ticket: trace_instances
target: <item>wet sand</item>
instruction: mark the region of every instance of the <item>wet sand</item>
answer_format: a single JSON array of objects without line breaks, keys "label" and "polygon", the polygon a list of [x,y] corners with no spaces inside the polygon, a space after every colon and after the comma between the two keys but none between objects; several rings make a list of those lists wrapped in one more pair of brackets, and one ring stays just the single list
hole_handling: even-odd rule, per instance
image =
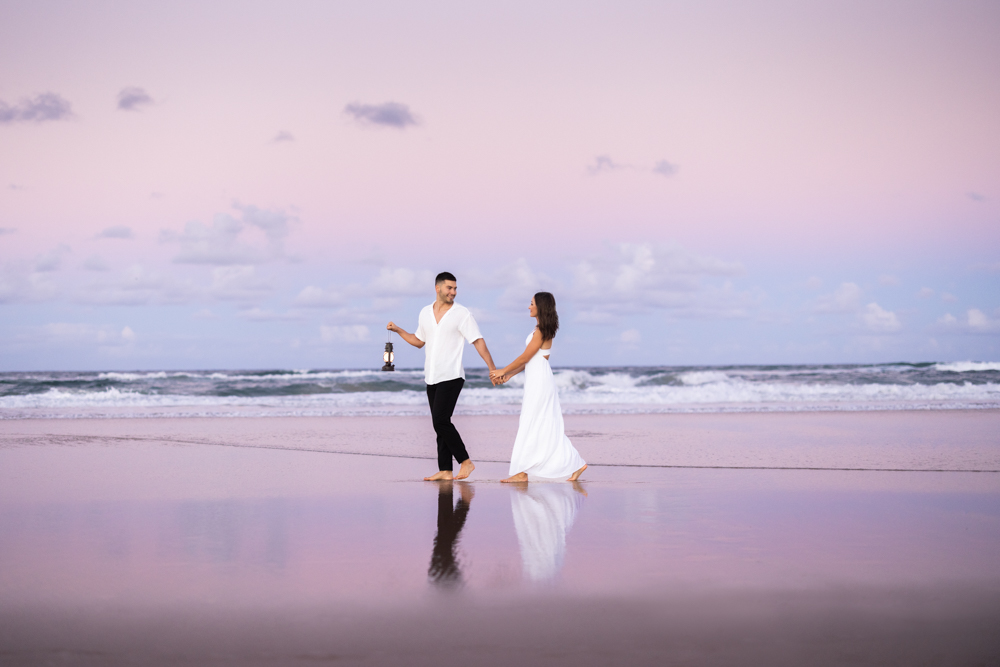
[{"label": "wet sand", "polygon": [[456,421],[480,463],[471,483],[442,485],[417,481],[434,463],[426,418],[0,420],[0,664],[485,664],[942,664],[997,664],[1000,659],[1000,473],[969,470],[1000,470],[1000,412],[943,412],[597,416],[567,416],[571,438],[592,465],[581,484],[500,485],[508,469],[502,462],[516,427],[516,417],[466,417]]}]

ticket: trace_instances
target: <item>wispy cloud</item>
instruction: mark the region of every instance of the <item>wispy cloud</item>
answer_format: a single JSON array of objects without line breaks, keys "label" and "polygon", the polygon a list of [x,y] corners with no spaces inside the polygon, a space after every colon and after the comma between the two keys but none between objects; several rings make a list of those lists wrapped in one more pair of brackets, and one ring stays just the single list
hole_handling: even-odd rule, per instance
[{"label": "wispy cloud", "polygon": [[428,270],[416,270],[405,268],[382,268],[371,284],[371,290],[376,294],[382,296],[404,296],[431,295],[434,289],[433,284],[435,274]]},{"label": "wispy cloud", "polygon": [[678,166],[665,160],[659,160],[653,167],[651,171],[655,174],[669,177],[677,174],[679,170]]},{"label": "wispy cloud", "polygon": [[134,86],[129,86],[124,88],[119,92],[117,106],[119,110],[132,111],[138,111],[143,107],[153,104],[154,100],[143,88]]},{"label": "wispy cloud", "polygon": [[616,162],[608,154],[595,156],[593,164],[586,167],[587,172],[592,176],[619,171],[648,172],[658,176],[669,177],[676,175],[679,170],[679,166],[666,160],[659,160],[652,167],[638,166],[634,164]]},{"label": "wispy cloud", "polygon": [[418,124],[418,121],[407,105],[395,102],[387,102],[380,104],[365,104],[356,102],[345,105],[344,112],[362,125],[370,125],[392,127],[401,129]]},{"label": "wispy cloud", "polygon": [[852,282],[844,282],[831,294],[823,295],[815,301],[812,308],[813,312],[822,313],[844,313],[856,311],[860,306],[862,291],[858,285]]},{"label": "wispy cloud", "polygon": [[986,197],[976,192],[968,192],[967,197],[971,200],[977,202],[981,202],[986,201]]},{"label": "wispy cloud", "polygon": [[322,341],[326,343],[339,343],[352,344],[368,342],[371,337],[369,326],[364,325],[323,325],[319,328]]},{"label": "wispy cloud", "polygon": [[599,155],[595,157],[593,164],[587,167],[587,172],[592,175],[616,171],[629,166],[616,163],[609,155]]},{"label": "wispy cloud", "polygon": [[89,271],[93,271],[102,272],[110,270],[110,268],[104,260],[103,258],[98,255],[92,255],[83,262],[83,268]]},{"label": "wispy cloud", "polygon": [[249,309],[241,311],[237,314],[237,317],[253,321],[295,321],[305,319],[302,314],[295,311],[288,311],[284,313],[277,313],[270,310],[254,307]]},{"label": "wispy cloud", "polygon": [[658,246],[626,243],[618,245],[611,257],[598,257],[579,262],[574,268],[574,283],[570,293],[581,311],[578,319],[591,323],[614,323],[622,314],[665,311],[675,317],[690,318],[739,318],[749,316],[750,310],[759,300],[759,295],[737,291],[729,279],[744,273],[742,264],[712,257],[696,255],[676,246]]},{"label": "wispy cloud", "polygon": [[[283,211],[271,211],[253,206],[236,203],[233,207],[241,213],[239,217],[228,214],[218,214],[210,226],[197,221],[187,222],[183,232],[163,230],[160,236],[161,243],[179,243],[181,249],[172,261],[179,263],[220,265],[218,266],[257,264],[284,257],[283,242],[290,230],[290,223],[296,219]],[[244,232],[263,233],[263,243],[242,240]]]},{"label": "wispy cloud", "polygon": [[299,307],[312,308],[320,308],[338,306],[345,304],[345,298],[339,290],[333,289],[325,289],[315,286],[306,286],[294,299],[292,304]]},{"label": "wispy cloud", "polygon": [[25,99],[12,106],[0,100],[0,124],[9,124],[19,122],[40,122],[62,120],[72,117],[71,103],[55,93],[48,92],[38,95],[32,99]]},{"label": "wispy cloud", "polygon": [[12,234],[16,232],[17,230],[16,228],[8,227],[0,227],[0,236],[5,235]]},{"label": "wispy cloud", "polygon": [[49,272],[58,270],[62,265],[62,257],[72,251],[66,244],[60,244],[51,250],[36,257],[34,268],[35,272]]},{"label": "wispy cloud", "polygon": [[118,225],[105,228],[95,236],[95,238],[102,239],[133,239],[134,235],[132,229],[128,226]]},{"label": "wispy cloud", "polygon": [[295,138],[291,133],[287,131],[280,131],[272,138],[271,143],[294,142]]}]

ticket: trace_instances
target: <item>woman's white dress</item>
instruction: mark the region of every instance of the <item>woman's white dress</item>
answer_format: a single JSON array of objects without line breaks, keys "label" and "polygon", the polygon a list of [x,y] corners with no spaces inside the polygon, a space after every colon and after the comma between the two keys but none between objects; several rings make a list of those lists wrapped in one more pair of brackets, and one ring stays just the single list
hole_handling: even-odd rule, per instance
[{"label": "woman's white dress", "polygon": [[[518,431],[511,456],[510,475],[526,472],[530,478],[555,479],[566,478],[586,464],[565,434],[563,416],[554,377],[549,362],[550,349],[538,351],[526,364],[524,370],[524,393]],[[526,339],[526,344],[531,341],[532,334]]]}]

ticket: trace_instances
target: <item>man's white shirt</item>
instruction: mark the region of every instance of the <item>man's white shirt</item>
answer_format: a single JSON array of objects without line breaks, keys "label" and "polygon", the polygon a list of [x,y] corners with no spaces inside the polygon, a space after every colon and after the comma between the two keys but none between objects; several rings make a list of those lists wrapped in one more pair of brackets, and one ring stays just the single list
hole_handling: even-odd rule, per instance
[{"label": "man's white shirt", "polygon": [[425,343],[425,380],[427,384],[435,384],[459,378],[465,378],[462,360],[465,342],[472,343],[483,337],[472,314],[466,307],[454,302],[450,309],[444,313],[439,323],[434,319],[433,304],[425,307],[420,311],[417,328],[414,334],[417,338]]}]

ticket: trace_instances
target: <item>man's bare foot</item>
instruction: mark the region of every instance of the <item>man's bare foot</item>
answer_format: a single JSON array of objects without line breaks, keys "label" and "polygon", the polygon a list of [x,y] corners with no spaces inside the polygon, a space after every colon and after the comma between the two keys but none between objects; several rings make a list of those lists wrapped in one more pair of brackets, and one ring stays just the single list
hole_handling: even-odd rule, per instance
[{"label": "man's bare foot", "polygon": [[587,468],[588,466],[585,464],[583,467],[576,471],[569,477],[568,481],[572,482],[576,482]]},{"label": "man's bare foot", "polygon": [[524,483],[528,482],[528,476],[526,472],[522,472],[514,475],[508,478],[501,480],[502,483]]},{"label": "man's bare foot", "polygon": [[439,471],[439,472],[431,476],[424,478],[424,481],[450,481],[454,479],[452,471]]},{"label": "man's bare foot", "polygon": [[475,468],[475,466],[470,459],[467,459],[461,463],[459,473],[453,477],[454,479],[459,480],[465,479],[469,477]]}]

